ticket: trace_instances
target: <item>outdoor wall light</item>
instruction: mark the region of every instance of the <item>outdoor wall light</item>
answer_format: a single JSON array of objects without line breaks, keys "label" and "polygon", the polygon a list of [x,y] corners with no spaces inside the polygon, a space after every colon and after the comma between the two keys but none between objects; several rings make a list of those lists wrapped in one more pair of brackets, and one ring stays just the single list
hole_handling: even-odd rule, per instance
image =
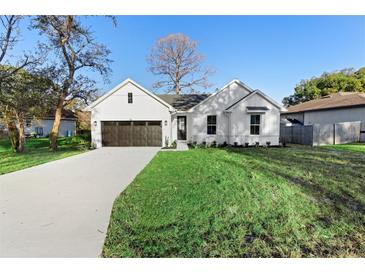
[{"label": "outdoor wall light", "polygon": [[97,121],[94,121],[93,123],[96,128],[97,125]]},{"label": "outdoor wall light", "polygon": [[165,126],[167,126],[167,120],[165,120],[164,123]]}]

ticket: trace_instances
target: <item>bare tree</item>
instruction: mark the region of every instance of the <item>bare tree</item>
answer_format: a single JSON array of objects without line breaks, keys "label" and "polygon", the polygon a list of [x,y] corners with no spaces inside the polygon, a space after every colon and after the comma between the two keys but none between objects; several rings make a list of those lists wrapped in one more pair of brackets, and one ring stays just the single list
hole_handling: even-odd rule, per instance
[{"label": "bare tree", "polygon": [[16,41],[16,38],[14,34],[14,30],[20,18],[21,17],[17,16],[11,15],[13,16],[0,16],[0,19],[2,31],[0,34],[0,63],[3,63],[2,62],[5,57],[7,51],[11,49],[14,45]]},{"label": "bare tree", "polygon": [[22,57],[18,58],[15,64],[10,65],[6,60],[7,53],[12,50],[15,45],[18,41],[19,37],[19,33],[18,25],[23,16],[13,15],[2,15],[0,18],[0,65],[8,65],[1,68],[0,73],[0,82],[11,76],[27,66],[34,64],[40,59],[38,58],[31,58],[29,54],[24,53]]},{"label": "bare tree", "polygon": [[154,84],[154,88],[159,89],[163,88],[165,92],[179,94],[186,91],[195,92],[197,87],[202,87],[205,89],[212,85],[208,82],[208,78],[213,72],[213,70],[207,67],[203,67],[204,57],[202,54],[197,51],[197,42],[192,40],[188,37],[181,33],[169,35],[158,40],[152,49],[150,56],[146,59],[150,66],[149,69],[152,73],[161,77],[161,79]]},{"label": "bare tree", "polygon": [[79,16],[37,16],[33,21],[32,27],[39,30],[41,35],[45,35],[48,39],[50,48],[52,53],[55,57],[55,61],[46,70],[47,77],[52,80],[54,92],[57,94],[58,98],[55,110],[55,118],[50,135],[50,145],[53,150],[57,150],[57,139],[60,126],[62,110],[67,104],[76,98],[86,100],[97,91],[94,80],[82,73],[86,70],[90,70],[99,73],[106,79],[110,71],[109,65],[111,61],[107,57],[110,52],[104,45],[95,42],[89,29],[81,24]]}]

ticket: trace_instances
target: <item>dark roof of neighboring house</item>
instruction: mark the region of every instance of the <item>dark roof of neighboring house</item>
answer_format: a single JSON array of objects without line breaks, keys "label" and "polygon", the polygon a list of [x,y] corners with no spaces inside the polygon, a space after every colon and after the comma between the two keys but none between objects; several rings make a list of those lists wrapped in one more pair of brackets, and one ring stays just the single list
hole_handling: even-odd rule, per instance
[{"label": "dark roof of neighboring house", "polygon": [[288,111],[282,114],[290,113],[294,113],[310,111],[319,110],[339,108],[352,107],[360,106],[365,105],[365,93],[355,92],[338,92],[340,93],[335,93],[322,97],[323,98],[313,100],[296,105],[287,108]]},{"label": "dark roof of neighboring house", "polygon": [[183,111],[187,110],[193,107],[211,95],[212,94],[185,94],[181,95],[165,94],[164,95],[156,94],[156,96],[157,96],[164,101],[178,110]]},{"label": "dark roof of neighboring house", "polygon": [[[72,119],[76,119],[76,116],[74,112],[70,110],[64,109],[62,111],[62,118]],[[55,110],[52,110],[45,116],[49,118],[54,118],[55,114]]]}]

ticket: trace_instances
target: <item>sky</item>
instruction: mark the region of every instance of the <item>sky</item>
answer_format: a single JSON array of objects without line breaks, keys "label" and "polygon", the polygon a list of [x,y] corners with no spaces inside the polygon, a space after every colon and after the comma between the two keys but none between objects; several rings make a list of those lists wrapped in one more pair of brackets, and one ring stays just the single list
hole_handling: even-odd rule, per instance
[{"label": "sky", "polygon": [[[233,79],[238,79],[252,88],[261,90],[279,102],[286,96],[291,95],[296,84],[305,79],[320,75],[324,72],[330,72],[346,68],[353,68],[357,69],[365,65],[365,16],[117,16],[118,24],[116,28],[106,17],[94,16],[81,19],[83,23],[91,28],[97,41],[105,44],[111,51],[109,58],[113,60],[111,67],[112,71],[109,83],[105,83],[95,75],[91,75],[97,80],[101,95],[109,90],[127,78],[131,78],[149,90],[153,91],[152,85],[158,78],[149,72],[146,58],[156,40],[172,33],[183,33],[198,42],[198,49],[206,58],[205,64],[215,69],[215,74],[210,77],[210,82],[214,85],[208,90],[202,89],[202,92],[213,92]],[[21,34],[21,39],[12,54],[16,56],[24,50],[31,50],[35,45],[37,40],[43,41],[37,32],[27,29],[28,20],[24,20],[20,26]]]}]

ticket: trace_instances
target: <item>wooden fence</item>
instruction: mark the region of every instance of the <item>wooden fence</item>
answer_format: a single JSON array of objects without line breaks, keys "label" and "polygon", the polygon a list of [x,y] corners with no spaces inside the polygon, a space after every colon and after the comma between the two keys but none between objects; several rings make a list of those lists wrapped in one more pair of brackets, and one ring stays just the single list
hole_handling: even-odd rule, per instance
[{"label": "wooden fence", "polygon": [[355,142],[359,142],[363,138],[360,138],[361,126],[361,122],[349,122],[330,124],[316,124],[310,125],[280,126],[280,142],[285,143],[301,144],[306,145],[311,145],[315,146],[319,145],[338,144],[351,143]]}]

